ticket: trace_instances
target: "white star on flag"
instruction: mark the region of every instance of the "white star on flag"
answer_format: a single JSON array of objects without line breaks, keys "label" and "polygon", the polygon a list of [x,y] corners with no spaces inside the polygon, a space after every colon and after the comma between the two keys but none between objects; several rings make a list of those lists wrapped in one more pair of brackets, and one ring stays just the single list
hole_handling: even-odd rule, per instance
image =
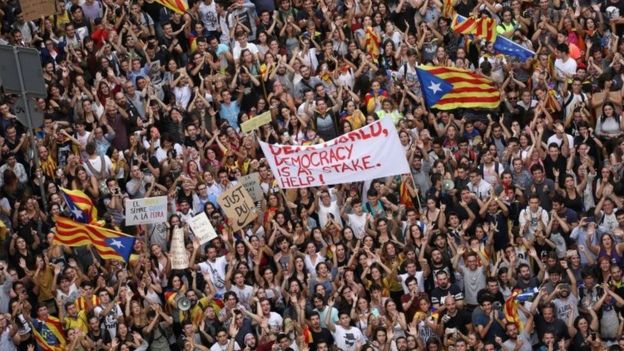
[{"label": "white star on flag", "polygon": [[118,248],[118,249],[126,247],[122,244],[122,242],[118,240],[113,240],[115,239],[111,240],[110,246],[113,246]]},{"label": "white star on flag", "polygon": [[72,212],[77,220],[78,219],[79,219],[83,217],[83,213],[80,209],[76,208],[72,210]]},{"label": "white star on flag", "polygon": [[440,87],[441,84],[439,83],[434,83],[432,80],[431,83],[428,89],[432,90],[433,94],[438,94],[436,93],[443,90]]}]

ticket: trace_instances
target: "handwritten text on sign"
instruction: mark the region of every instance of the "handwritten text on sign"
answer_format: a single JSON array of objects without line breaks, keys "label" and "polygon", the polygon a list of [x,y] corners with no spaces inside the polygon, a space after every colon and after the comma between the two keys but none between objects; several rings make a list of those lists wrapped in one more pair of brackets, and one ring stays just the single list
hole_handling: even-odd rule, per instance
[{"label": "handwritten text on sign", "polygon": [[161,196],[159,197],[154,197],[138,199],[127,199],[125,204],[126,206],[126,225],[135,225],[142,224],[161,223],[167,221],[167,196]]},{"label": "handwritten text on sign", "polygon": [[263,200],[264,195],[263,191],[260,185],[260,178],[259,173],[255,172],[244,176],[238,177],[238,183],[241,184],[250,195],[255,202],[259,202]]},{"label": "handwritten text on sign", "polygon": [[214,228],[210,222],[205,212],[201,212],[201,213],[193,217],[189,220],[189,224],[195,236],[199,241],[202,245],[218,237]]},{"label": "handwritten text on sign", "polygon": [[172,269],[180,270],[188,268],[188,253],[186,250],[184,243],[184,229],[176,227],[173,232],[172,236],[170,252],[171,263]]},{"label": "handwritten text on sign", "polygon": [[29,21],[38,19],[44,16],[52,15],[56,12],[55,6],[55,2],[52,0],[21,0],[20,2],[25,21]]},{"label": "handwritten text on sign", "polygon": [[253,221],[257,217],[256,208],[252,199],[242,185],[237,186],[229,189],[220,195],[217,201],[218,203],[223,209],[227,218],[230,219],[230,224],[235,231],[242,228]]},{"label": "handwritten text on sign", "polygon": [[295,188],[336,184],[367,180],[387,176],[409,173],[409,166],[393,122],[390,118],[385,118],[322,144],[309,146],[273,145],[262,142],[260,144],[267,159],[271,169],[281,188]]}]

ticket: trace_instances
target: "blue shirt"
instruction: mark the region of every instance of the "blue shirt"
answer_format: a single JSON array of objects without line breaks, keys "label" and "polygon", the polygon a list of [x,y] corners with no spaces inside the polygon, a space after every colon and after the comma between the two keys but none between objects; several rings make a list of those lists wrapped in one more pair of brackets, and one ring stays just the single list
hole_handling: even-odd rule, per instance
[{"label": "blue shirt", "polygon": [[[491,325],[484,339],[487,341],[494,342],[497,335],[502,338],[506,338],[505,332],[503,328],[498,321],[494,321]],[[477,313],[473,318],[473,323],[475,327],[480,325],[485,326],[489,323],[490,317],[483,313]],[[500,311],[495,311],[498,318],[505,318],[500,315]]]},{"label": "blue shirt", "polygon": [[231,101],[229,104],[221,103],[220,108],[219,114],[221,119],[227,121],[229,125],[238,131],[240,130],[238,120],[238,116],[240,112],[240,106],[237,101]]},{"label": "blue shirt", "polygon": [[142,77],[148,76],[151,69],[151,64],[147,63],[146,65],[142,67],[139,71],[131,71],[127,74],[127,78],[130,80],[136,85],[136,78],[140,76],[144,76]]}]

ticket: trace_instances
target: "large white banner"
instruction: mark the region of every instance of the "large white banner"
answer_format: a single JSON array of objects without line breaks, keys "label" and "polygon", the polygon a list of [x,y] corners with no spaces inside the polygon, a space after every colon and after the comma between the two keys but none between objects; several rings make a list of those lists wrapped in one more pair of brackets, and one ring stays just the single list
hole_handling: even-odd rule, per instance
[{"label": "large white banner", "polygon": [[393,122],[390,118],[385,118],[321,144],[308,146],[300,146],[260,143],[271,169],[281,188],[295,188],[328,185],[368,180],[388,176],[410,173],[404,149],[401,144]]}]

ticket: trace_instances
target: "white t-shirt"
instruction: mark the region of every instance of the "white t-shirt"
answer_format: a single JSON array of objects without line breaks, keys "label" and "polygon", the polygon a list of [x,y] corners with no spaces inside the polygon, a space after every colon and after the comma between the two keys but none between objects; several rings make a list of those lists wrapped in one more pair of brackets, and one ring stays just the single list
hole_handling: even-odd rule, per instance
[{"label": "white t-shirt", "polygon": [[[559,147],[561,146],[563,142],[563,138],[559,138],[556,134],[554,134],[550,137],[549,137],[547,141],[547,145],[549,145],[552,143],[556,143]],[[574,140],[572,136],[568,134],[565,134],[568,140],[568,146],[571,147],[574,145]]]},{"label": "white t-shirt", "polygon": [[338,207],[338,203],[335,199],[331,201],[330,206],[325,206],[319,198],[318,217],[319,215],[319,224],[322,229],[328,223],[327,216],[330,212],[333,216],[335,221],[341,225],[343,224],[340,215],[340,211]]},{"label": "white t-shirt", "polygon": [[108,331],[111,337],[111,338],[115,338],[118,324],[118,318],[123,316],[122,310],[117,303],[109,312],[106,316],[99,315],[105,309],[100,304],[94,308],[94,313],[100,317],[100,321],[103,317],[103,325]]},{"label": "white t-shirt", "polygon": [[76,133],[76,138],[78,141],[82,149],[80,153],[80,154],[83,159],[87,159],[88,157],[86,150],[84,150],[88,142],[88,140],[91,134],[89,131],[85,131],[83,135]]},{"label": "white t-shirt", "polygon": [[[229,339],[227,343],[225,345],[221,345],[217,342],[216,342],[210,347],[210,351],[225,351],[228,349]],[[240,350],[240,347],[237,342],[234,342],[234,350],[236,351]]]},{"label": "white t-shirt", "polygon": [[[420,292],[424,292],[425,290],[424,282],[423,271],[417,271],[414,276],[417,280],[418,288]],[[406,280],[409,276],[409,274],[408,273],[404,273],[399,275],[402,280],[401,283],[405,294],[409,294],[409,290],[406,284]]]},{"label": "white t-shirt", "polygon": [[568,58],[565,62],[558,58],[555,61],[555,65],[554,63],[555,69],[559,72],[556,72],[560,75],[572,75],[576,74],[577,66],[577,62],[573,59],[568,57]]},{"label": "white t-shirt", "polygon": [[[97,172],[101,174],[102,172],[102,163],[101,158],[104,158],[104,166],[106,170],[105,173],[109,176],[113,175],[113,165],[111,159],[106,155],[102,155],[104,156],[99,156],[94,159],[88,159],[84,163],[89,162],[93,169]],[[93,175],[90,168],[85,165],[85,167],[84,167],[86,171],[90,176]]]},{"label": "white t-shirt", "polygon": [[232,285],[230,289],[230,291],[234,292],[237,296],[239,300],[239,303],[243,305],[246,309],[250,309],[250,304],[249,302],[252,296],[254,291],[253,287],[245,284],[242,289],[241,287],[240,289],[237,285]]},{"label": "white t-shirt", "polygon": [[200,2],[199,7],[200,17],[207,31],[217,31],[218,27],[218,21],[216,8],[214,0],[208,5],[204,1]]},{"label": "white t-shirt", "polygon": [[362,239],[366,234],[365,230],[367,213],[363,212],[360,216],[353,214],[348,214],[348,221],[349,225],[353,231],[354,235],[358,239]]},{"label": "white t-shirt", "polygon": [[275,332],[279,332],[281,330],[283,322],[283,319],[281,315],[275,312],[271,311],[269,314],[268,320],[268,324],[271,331]]},{"label": "white t-shirt", "polygon": [[211,262],[207,260],[198,264],[202,274],[208,274],[218,294],[222,295],[226,292],[225,285],[225,270],[227,263],[226,256],[216,257],[215,262]]},{"label": "white t-shirt", "polygon": [[312,277],[316,277],[316,265],[317,265],[322,262],[325,262],[325,258],[322,255],[318,254],[316,256],[315,262],[312,262],[310,255],[306,254],[304,258],[304,263],[309,275]]},{"label": "white t-shirt", "polygon": [[233,49],[233,56],[234,60],[238,60],[240,58],[241,54],[241,53],[244,49],[248,49],[253,55],[257,55],[259,51],[256,45],[252,43],[247,43],[245,47],[246,48],[241,48],[240,43],[236,42]]},{"label": "white t-shirt", "polygon": [[343,351],[355,351],[357,341],[364,342],[364,337],[360,329],[351,326],[348,330],[339,325],[335,325],[335,330],[333,334],[335,341],[336,346]]},{"label": "white t-shirt", "polygon": [[482,180],[479,181],[479,184],[475,185],[471,182],[469,182],[467,186],[470,191],[475,193],[481,200],[483,200],[489,196],[490,190],[492,186],[486,181],[482,179]]},{"label": "white t-shirt", "polygon": [[[521,340],[522,343],[518,351],[530,351],[533,349],[530,337],[526,334],[527,333],[523,331],[519,333],[517,338]],[[513,340],[509,339],[503,343],[504,349],[511,350],[515,350],[516,344]]]},{"label": "white t-shirt", "polygon": [[565,321],[569,320],[570,313],[574,316],[574,320],[578,315],[578,307],[577,309],[578,302],[578,298],[571,293],[565,300],[558,298],[554,299],[553,302],[555,306],[556,314],[557,318]]},{"label": "white t-shirt", "polygon": [[[167,159],[168,155],[167,156],[167,151],[160,147],[158,147],[154,152],[155,157],[157,158],[159,162],[162,162]],[[177,143],[173,145],[173,148],[179,156],[183,153],[183,149],[181,145]]]},{"label": "white t-shirt", "polygon": [[483,180],[493,186],[497,184],[504,170],[504,166],[499,163],[497,164],[495,160],[490,166],[483,164]]}]

